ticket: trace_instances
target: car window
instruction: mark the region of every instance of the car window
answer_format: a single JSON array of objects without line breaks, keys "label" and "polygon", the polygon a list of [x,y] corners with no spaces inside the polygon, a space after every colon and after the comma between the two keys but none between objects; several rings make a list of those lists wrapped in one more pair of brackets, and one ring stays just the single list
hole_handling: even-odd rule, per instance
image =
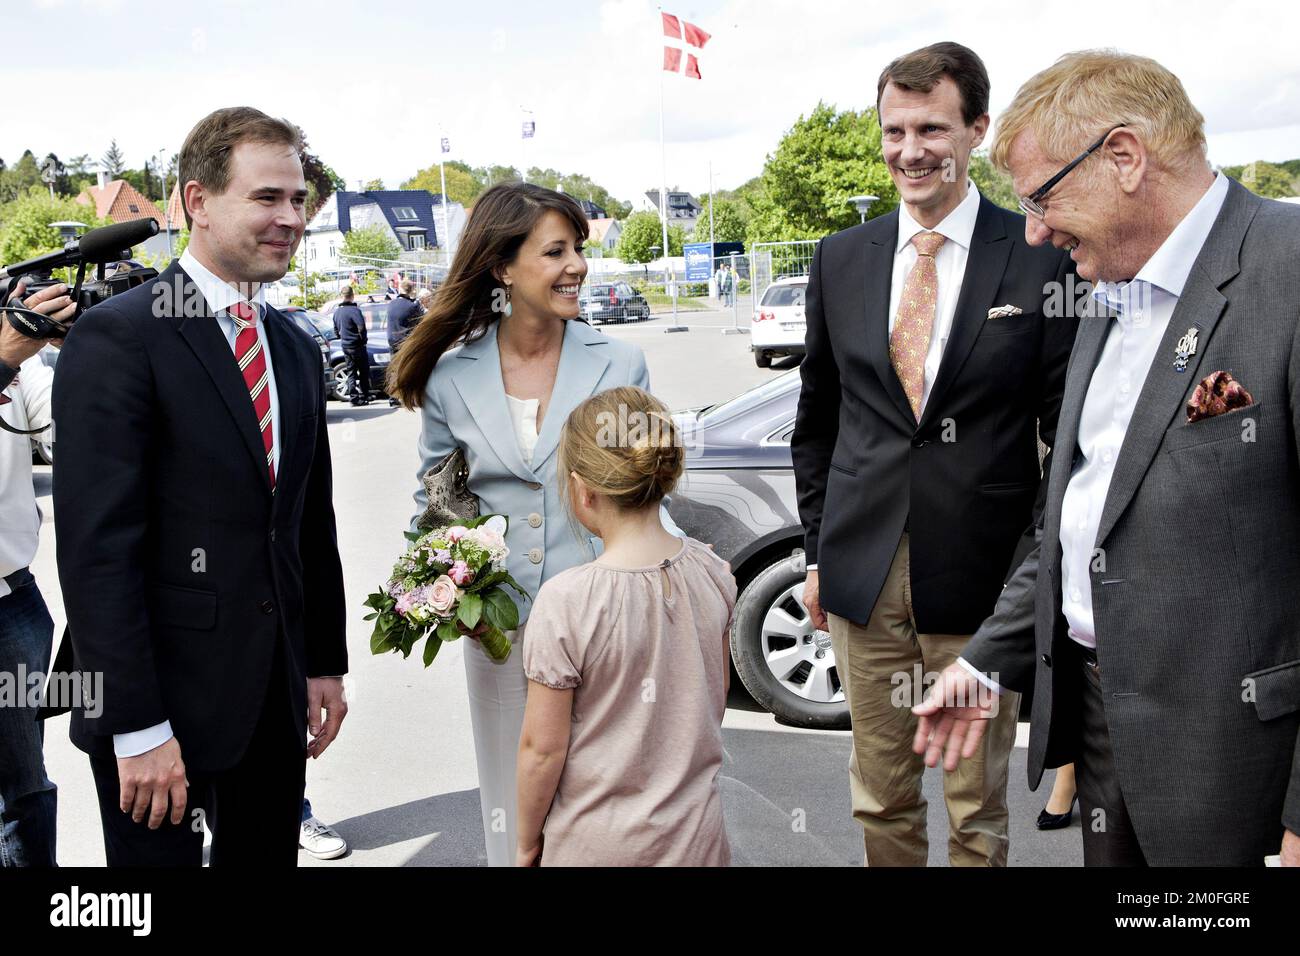
[{"label": "car window", "polygon": [[702,413],[699,420],[713,422],[724,420],[791,391],[797,392],[800,386],[799,369],[793,369],[748,390],[724,403],[715,406]]},{"label": "car window", "polygon": [[770,286],[765,293],[761,302],[761,306],[784,307],[804,307],[805,300],[806,284],[791,284],[791,285]]}]

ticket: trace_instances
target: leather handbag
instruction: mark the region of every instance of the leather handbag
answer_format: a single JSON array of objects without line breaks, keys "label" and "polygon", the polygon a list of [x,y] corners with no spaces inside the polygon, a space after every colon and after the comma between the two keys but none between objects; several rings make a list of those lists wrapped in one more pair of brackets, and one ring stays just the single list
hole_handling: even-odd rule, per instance
[{"label": "leather handbag", "polygon": [[428,504],[417,524],[422,531],[456,524],[480,515],[479,500],[468,488],[469,469],[462,449],[457,448],[454,452],[424,473],[422,479],[427,495]]}]

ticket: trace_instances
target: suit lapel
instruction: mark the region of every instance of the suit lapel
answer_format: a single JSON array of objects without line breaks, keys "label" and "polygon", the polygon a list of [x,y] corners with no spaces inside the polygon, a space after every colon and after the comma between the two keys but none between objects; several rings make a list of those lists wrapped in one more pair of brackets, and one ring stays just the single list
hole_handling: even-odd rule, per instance
[{"label": "suit lapel", "polygon": [[482,337],[462,347],[458,357],[464,362],[464,367],[456,372],[452,379],[471,416],[503,464],[514,474],[524,481],[535,482],[537,478],[524,462],[518,448],[513,421],[509,411],[503,383],[497,339],[498,323],[493,323]]},{"label": "suit lapel", "polygon": [[[173,264],[160,278],[170,289],[183,290],[172,316],[175,321],[179,315],[177,329],[204,368],[235,422],[244,445],[256,467],[268,494],[270,489],[265,450],[251,399],[229,343],[222,331],[212,310],[178,265]],[[200,308],[189,308],[181,303],[190,303]]]},{"label": "suit lapel", "polygon": [[[1233,182],[1218,217],[1193,267],[1166,329],[1138,399],[1117,460],[1100,521],[1096,546],[1101,546],[1136,493],[1173,418],[1183,410],[1186,394],[1201,380],[1198,370],[1209,341],[1228,301],[1219,290],[1240,272],[1238,255],[1246,231],[1261,202]],[[1198,348],[1182,373],[1174,370],[1175,346],[1192,327],[1197,328]]]},{"label": "suit lapel", "polygon": [[533,470],[539,469],[556,448],[564,422],[575,407],[594,393],[610,361],[601,347],[606,338],[578,320],[569,320],[566,324],[561,356],[554,385],[533,458]]},{"label": "suit lapel", "polygon": [[939,413],[943,396],[957,377],[982,329],[1006,269],[1012,246],[1007,239],[1003,221],[992,203],[981,196],[961,288],[957,300],[952,325],[937,374],[922,414],[922,425]]},{"label": "suit lapel", "polygon": [[905,419],[909,430],[915,428],[916,422],[909,401],[893,367],[889,354],[889,311],[894,261],[898,232],[898,215],[895,211],[878,220],[880,227],[870,232],[864,255],[864,291],[866,346],[868,357],[886,392]]}]

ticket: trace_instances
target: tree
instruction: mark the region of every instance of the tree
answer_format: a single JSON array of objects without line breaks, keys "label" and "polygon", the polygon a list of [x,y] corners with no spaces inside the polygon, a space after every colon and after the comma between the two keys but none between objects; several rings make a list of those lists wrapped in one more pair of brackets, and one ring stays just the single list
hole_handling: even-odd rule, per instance
[{"label": "tree", "polygon": [[101,166],[107,174],[109,179],[121,178],[126,168],[124,157],[113,138],[109,148],[101,159]]},{"label": "tree", "polygon": [[528,182],[548,188],[560,190],[578,200],[587,199],[606,211],[608,217],[616,219],[626,218],[632,211],[631,204],[619,201],[604,188],[596,184],[588,177],[582,174],[563,174],[556,170],[534,167],[529,169],[527,176]]},{"label": "tree", "polygon": [[3,208],[3,222],[0,226],[0,263],[14,263],[60,249],[63,245],[58,230],[51,227],[51,223],[62,221],[80,221],[90,228],[108,224],[106,220],[100,220],[94,214],[94,207],[80,204],[73,199],[62,197],[51,198],[44,187],[36,187]]},{"label": "tree", "polygon": [[1019,211],[1018,198],[1009,176],[996,168],[985,152],[974,152],[970,157],[968,173],[971,180],[983,196],[999,206],[1015,212]]},{"label": "tree", "polygon": [[363,191],[381,191],[385,189],[383,181],[380,179],[371,179],[364,184]]},{"label": "tree", "polygon": [[39,166],[31,150],[26,150],[15,164],[0,173],[0,203],[10,202],[25,194],[34,186],[44,187],[41,177]]},{"label": "tree", "polygon": [[[617,258],[630,263],[646,263],[657,257],[650,248],[662,246],[662,235],[661,220],[656,213],[646,211],[631,214],[624,223],[622,232],[615,251]],[[669,256],[682,256],[685,237],[684,229],[679,225],[671,225],[668,232]]]},{"label": "tree", "polygon": [[510,181],[522,181],[522,177],[518,169],[512,166],[490,165],[492,166],[477,167],[473,168],[473,174],[486,188],[501,182]]},{"label": "tree", "polygon": [[401,246],[384,226],[377,224],[360,229],[353,229],[345,235],[341,251],[344,256],[391,260],[395,260],[400,256]]},{"label": "tree", "polygon": [[897,205],[897,195],[881,152],[881,133],[874,106],[861,111],[840,111],[820,101],[808,117],[801,116],[768,157],[752,202],[756,211],[746,236],[751,242],[817,238],[860,222],[858,213],[848,199],[858,194],[874,194],[881,198],[870,210],[873,216],[889,211]]},{"label": "tree", "polygon": [[703,203],[703,207],[696,221],[695,234],[696,241],[707,241],[709,234],[710,206],[713,210],[713,237],[715,242],[745,242],[749,224],[754,214],[752,206],[745,199],[731,198],[717,193],[712,197],[706,198]]},{"label": "tree", "polygon": [[1221,171],[1226,175],[1237,180],[1249,189],[1259,195],[1270,198],[1283,198],[1297,195],[1295,178],[1285,166],[1260,160],[1241,166],[1223,167]]},{"label": "tree", "polygon": [[[446,179],[446,192],[449,199],[468,207],[484,188],[483,182],[475,177],[474,170],[462,161],[449,161],[444,164]],[[423,189],[435,195],[442,194],[442,179],[438,164],[417,171],[416,175],[402,183],[402,189]]]}]

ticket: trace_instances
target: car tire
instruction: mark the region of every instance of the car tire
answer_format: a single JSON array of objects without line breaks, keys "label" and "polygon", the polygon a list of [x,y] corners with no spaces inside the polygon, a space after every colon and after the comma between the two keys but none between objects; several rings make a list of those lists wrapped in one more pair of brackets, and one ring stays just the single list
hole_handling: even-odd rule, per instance
[{"label": "car tire", "polygon": [[51,440],[42,439],[32,442],[33,462],[52,466],[54,462],[54,442]]},{"label": "car tire", "polygon": [[758,368],[766,369],[771,367],[772,361],[772,352],[765,350],[754,351],[754,358]]},{"label": "car tire", "polygon": [[802,603],[801,594],[806,575],[803,556],[778,558],[761,571],[742,591],[735,607],[730,639],[733,664],[742,682],[754,701],[774,715],[779,722],[804,728],[842,730],[850,729],[849,711],[837,673],[828,633],[816,631]]},{"label": "car tire", "polygon": [[338,401],[344,401],[346,396],[347,364],[346,360],[341,360],[332,364],[332,389],[328,399]]}]

